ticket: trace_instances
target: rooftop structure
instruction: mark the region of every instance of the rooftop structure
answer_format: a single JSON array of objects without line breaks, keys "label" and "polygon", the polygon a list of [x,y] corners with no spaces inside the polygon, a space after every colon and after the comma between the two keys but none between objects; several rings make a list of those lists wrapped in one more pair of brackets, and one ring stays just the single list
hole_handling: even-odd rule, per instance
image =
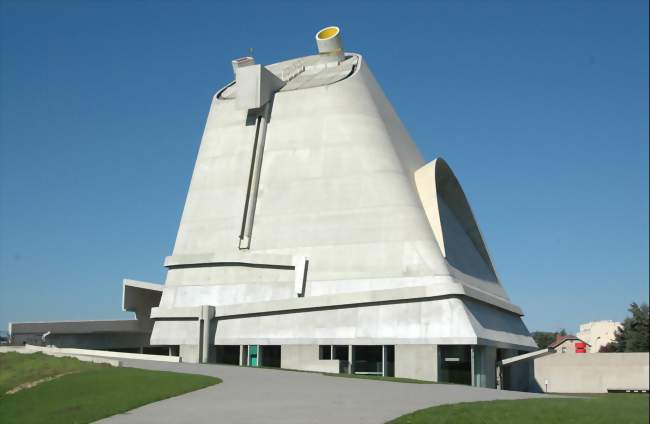
[{"label": "rooftop structure", "polygon": [[555,341],[551,343],[548,347],[560,353],[587,353],[587,349],[589,348],[589,344],[577,337],[573,335],[563,335],[565,336],[558,335]]}]

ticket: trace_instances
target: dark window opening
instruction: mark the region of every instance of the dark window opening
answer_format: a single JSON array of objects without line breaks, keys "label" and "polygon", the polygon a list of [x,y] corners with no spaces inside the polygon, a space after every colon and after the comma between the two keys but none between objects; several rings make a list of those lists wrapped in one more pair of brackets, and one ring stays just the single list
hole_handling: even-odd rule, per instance
[{"label": "dark window opening", "polygon": [[332,346],[330,345],[319,345],[319,360],[328,360],[332,359],[331,355],[332,351]]},{"label": "dark window opening", "polygon": [[385,363],[384,367],[385,371],[385,376],[390,376],[390,377],[394,376],[394,361],[395,363],[394,355],[395,349],[393,344],[384,346],[385,351],[385,355],[384,357]]},{"label": "dark window opening", "polygon": [[334,345],[333,348],[333,359],[348,361],[349,349],[348,345]]},{"label": "dark window opening", "polygon": [[261,354],[261,366],[266,367],[274,367],[281,368],[281,345],[264,345],[260,346]]},{"label": "dark window opening", "polygon": [[216,345],[216,363],[223,364],[239,365],[240,349],[240,345]]},{"label": "dark window opening", "polygon": [[382,367],[382,352],[383,346],[379,345],[374,345],[372,346],[353,346],[353,372],[356,374],[370,374],[379,375],[383,374]]},{"label": "dark window opening", "polygon": [[471,356],[471,347],[463,345],[451,345],[447,346],[439,346],[439,372],[438,381],[451,383],[471,385],[472,381]]}]

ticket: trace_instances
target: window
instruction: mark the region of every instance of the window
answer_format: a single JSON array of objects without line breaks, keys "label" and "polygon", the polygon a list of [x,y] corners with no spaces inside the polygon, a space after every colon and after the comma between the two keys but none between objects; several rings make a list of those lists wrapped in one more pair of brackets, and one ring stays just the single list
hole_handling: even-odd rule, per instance
[{"label": "window", "polygon": [[332,359],[331,355],[332,351],[331,345],[319,345],[319,359],[322,360],[330,360]]},{"label": "window", "polygon": [[333,348],[333,359],[345,361],[348,361],[349,347],[346,345],[334,345]]},{"label": "window", "polygon": [[561,352],[564,353],[568,352],[567,351],[567,348],[566,347],[562,347],[562,348]]}]

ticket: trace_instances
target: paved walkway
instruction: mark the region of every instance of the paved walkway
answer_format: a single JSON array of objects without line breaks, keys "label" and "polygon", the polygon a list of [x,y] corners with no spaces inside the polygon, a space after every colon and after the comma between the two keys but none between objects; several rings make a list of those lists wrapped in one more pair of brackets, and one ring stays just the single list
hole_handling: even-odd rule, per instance
[{"label": "paved walkway", "polygon": [[266,369],[243,368],[234,366],[163,363],[149,361],[123,360],[124,366],[156,370],[163,370],[216,376],[224,380],[221,384],[151,404],[99,421],[104,424],[135,423],[161,423],[260,424],[272,423],[295,424],[322,423],[367,423],[380,424],[409,412],[431,406],[450,403],[504,399],[520,399],[543,396],[529,393],[502,391],[457,385],[437,384],[411,384],[325,376],[320,374]]}]

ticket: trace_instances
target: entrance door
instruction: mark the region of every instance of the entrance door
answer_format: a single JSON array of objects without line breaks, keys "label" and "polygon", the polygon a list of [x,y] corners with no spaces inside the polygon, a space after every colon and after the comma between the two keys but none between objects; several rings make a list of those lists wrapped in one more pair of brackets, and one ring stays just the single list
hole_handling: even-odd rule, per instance
[{"label": "entrance door", "polygon": [[249,355],[248,362],[249,366],[256,367],[258,367],[258,345],[250,345],[248,351],[248,357]]},{"label": "entrance door", "polygon": [[472,385],[471,347],[466,345],[453,345],[443,346],[438,346],[439,358],[439,366],[438,381],[443,382]]}]

